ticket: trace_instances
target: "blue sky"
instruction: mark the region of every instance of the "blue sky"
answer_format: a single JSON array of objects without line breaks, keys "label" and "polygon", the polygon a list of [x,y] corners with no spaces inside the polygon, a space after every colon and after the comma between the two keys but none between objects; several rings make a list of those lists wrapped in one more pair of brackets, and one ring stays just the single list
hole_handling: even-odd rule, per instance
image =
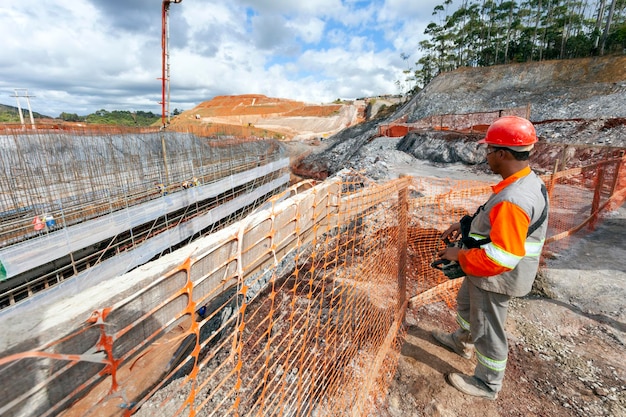
[{"label": "blue sky", "polygon": [[[189,109],[218,95],[245,94],[261,94],[313,103],[326,103],[337,99],[401,93],[395,81],[404,79],[402,72],[419,58],[418,44],[428,23],[434,21],[433,8],[444,0],[311,0],[304,2],[288,0],[184,0],[170,6],[170,39],[171,109]],[[0,103],[15,106],[15,88],[27,88],[34,111],[52,116],[65,112],[85,115],[100,109],[113,110],[139,110],[161,112],[161,0],[20,0],[15,2],[3,1],[0,7],[0,35],[4,42],[0,51]],[[402,53],[411,55],[406,61],[401,58]]]}]

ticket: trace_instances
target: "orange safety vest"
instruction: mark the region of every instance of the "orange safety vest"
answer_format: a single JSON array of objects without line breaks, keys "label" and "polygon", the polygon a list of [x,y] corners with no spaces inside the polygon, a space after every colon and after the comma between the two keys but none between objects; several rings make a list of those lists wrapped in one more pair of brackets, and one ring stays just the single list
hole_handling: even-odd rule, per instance
[{"label": "orange safety vest", "polygon": [[467,249],[459,251],[459,264],[468,276],[473,277],[472,282],[479,287],[491,291],[516,296],[523,295],[529,291],[535,276],[547,228],[546,221],[528,237],[529,226],[540,217],[546,202],[541,192],[541,180],[527,167],[492,187],[493,193],[481,212],[473,219],[470,234],[475,239],[491,238],[489,242],[479,248]]}]

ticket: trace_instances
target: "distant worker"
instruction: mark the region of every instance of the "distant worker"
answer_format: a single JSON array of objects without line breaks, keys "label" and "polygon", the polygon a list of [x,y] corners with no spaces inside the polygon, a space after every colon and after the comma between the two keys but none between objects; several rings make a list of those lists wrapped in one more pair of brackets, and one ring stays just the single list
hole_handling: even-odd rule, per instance
[{"label": "distant worker", "polygon": [[449,245],[437,253],[439,260],[434,262],[433,266],[444,264],[441,268],[450,279],[465,276],[457,297],[457,322],[459,327],[453,334],[436,330],[431,333],[435,340],[468,360],[476,351],[477,363],[473,376],[456,373],[447,374],[448,382],[464,394],[495,400],[502,387],[507,362],[508,350],[505,325],[510,298],[526,295],[531,289],[538,270],[539,261],[548,225],[547,219],[548,203],[545,186],[540,178],[531,170],[528,160],[537,138],[534,126],[526,119],[514,116],[505,116],[496,120],[487,130],[486,137],[477,143],[486,144],[486,157],[491,170],[502,177],[502,181],[492,187],[493,193],[473,216],[464,216],[461,221],[450,226],[440,237]]},{"label": "distant worker", "polygon": [[44,221],[48,230],[52,230],[54,229],[56,225],[56,221],[53,216],[52,214],[45,214],[43,218]]},{"label": "distant worker", "polygon": [[158,183],[157,182],[156,187],[158,191],[162,196],[167,195],[167,191],[165,185],[162,183]]},{"label": "distant worker", "polygon": [[34,230],[37,232],[41,232],[45,227],[45,222],[41,220],[42,219],[38,216],[35,216],[35,217],[32,222],[32,223],[34,226]]},{"label": "distant worker", "polygon": [[206,305],[202,305],[196,312],[197,316],[196,317],[196,321],[200,321],[207,317],[207,309]]}]

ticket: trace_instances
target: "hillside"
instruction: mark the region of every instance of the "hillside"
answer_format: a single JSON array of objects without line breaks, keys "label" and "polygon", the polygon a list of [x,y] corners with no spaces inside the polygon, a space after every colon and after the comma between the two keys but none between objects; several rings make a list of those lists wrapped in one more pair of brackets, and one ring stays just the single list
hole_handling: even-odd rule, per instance
[{"label": "hillside", "polygon": [[521,63],[480,68],[462,68],[452,72],[440,74],[419,93],[410,102],[399,115],[408,115],[408,121],[413,122],[430,115],[439,114],[457,114],[492,111],[522,106],[531,105],[530,119],[535,122],[551,119],[589,119],[619,117],[626,117],[626,55],[615,56]]},{"label": "hillside", "polygon": [[171,125],[174,130],[191,126],[215,129],[215,133],[230,132],[234,135],[249,135],[291,140],[302,140],[327,138],[348,127],[356,125],[381,110],[383,104],[393,105],[398,100],[393,98],[372,100],[366,99],[339,102],[328,104],[312,104],[281,98],[273,98],[257,94],[232,96],[218,96],[195,107],[172,119]]},{"label": "hillside", "polygon": [[[0,123],[19,123],[20,121],[18,110],[18,108],[13,106],[8,105],[0,104]],[[33,111],[33,119],[44,119],[50,117],[41,114],[37,112]],[[29,121],[28,108],[22,108],[23,113],[26,121]]]}]

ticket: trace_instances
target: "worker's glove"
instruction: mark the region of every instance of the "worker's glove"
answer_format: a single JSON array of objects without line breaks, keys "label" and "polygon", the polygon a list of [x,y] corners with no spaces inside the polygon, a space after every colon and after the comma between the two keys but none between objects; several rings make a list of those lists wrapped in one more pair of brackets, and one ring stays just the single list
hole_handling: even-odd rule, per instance
[{"label": "worker's glove", "polygon": [[[444,273],[449,279],[454,279],[466,276],[465,272],[462,269],[458,262],[445,259],[436,259],[431,263],[431,267],[438,269]],[[462,247],[463,244],[459,241],[451,242],[446,238],[443,242],[449,247],[453,247],[457,246]]]}]

